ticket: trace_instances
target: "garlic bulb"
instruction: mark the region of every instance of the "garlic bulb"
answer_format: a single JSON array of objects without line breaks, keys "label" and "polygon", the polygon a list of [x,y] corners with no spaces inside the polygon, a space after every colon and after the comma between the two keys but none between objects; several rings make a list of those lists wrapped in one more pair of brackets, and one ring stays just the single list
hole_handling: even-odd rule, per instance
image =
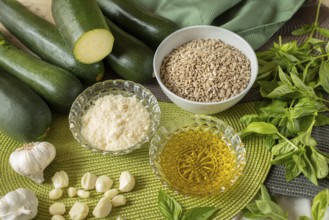
[{"label": "garlic bulb", "polygon": [[5,220],[27,220],[31,219],[35,217],[37,213],[38,204],[38,200],[34,193],[30,190],[28,189],[20,188],[16,190],[8,193],[3,197],[0,200],[0,219]]},{"label": "garlic bulb", "polygon": [[49,165],[56,156],[56,152],[55,148],[51,143],[47,142],[34,142],[27,144],[11,153],[9,160],[11,166],[16,172],[20,174],[28,177],[36,182],[40,184],[44,181],[44,177],[43,172],[45,168]]}]

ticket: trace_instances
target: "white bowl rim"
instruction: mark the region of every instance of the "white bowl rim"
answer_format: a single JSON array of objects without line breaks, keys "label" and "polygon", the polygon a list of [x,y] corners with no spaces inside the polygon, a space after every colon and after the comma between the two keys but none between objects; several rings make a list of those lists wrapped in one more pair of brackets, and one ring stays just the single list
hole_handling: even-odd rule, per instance
[{"label": "white bowl rim", "polygon": [[192,101],[179,96],[174,93],[163,84],[159,74],[156,74],[154,69],[153,75],[154,75],[160,85],[160,86],[177,99],[184,102],[192,104],[197,104],[203,106],[211,106],[215,105],[228,103],[246,94],[251,88],[256,80],[256,78],[258,74],[258,68],[257,57],[254,50],[246,40],[239,35],[227,29],[211,25],[193,25],[195,26],[191,26],[183,28],[182,28],[172,33],[165,38],[156,49],[153,60],[153,67],[155,67],[156,59],[158,52],[159,54],[159,49],[165,44],[173,37],[181,32],[191,29],[207,28],[214,29],[218,29],[223,32],[229,33],[229,34],[234,36],[238,39],[245,44],[248,50],[252,51],[251,55],[252,59],[256,60],[256,64],[257,64],[254,68],[254,69],[256,73],[252,78],[252,73],[247,87],[241,92],[238,94],[222,101],[216,102],[202,102]]}]

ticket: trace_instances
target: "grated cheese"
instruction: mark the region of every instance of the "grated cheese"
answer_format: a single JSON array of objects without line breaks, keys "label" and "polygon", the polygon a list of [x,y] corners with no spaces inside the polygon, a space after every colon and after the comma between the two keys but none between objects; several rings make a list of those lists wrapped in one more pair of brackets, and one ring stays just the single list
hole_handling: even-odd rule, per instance
[{"label": "grated cheese", "polygon": [[125,97],[121,95],[107,95],[96,100],[94,104],[86,111],[82,118],[82,123],[81,134],[91,145],[101,150],[121,150],[126,149],[136,144],[146,136],[150,125],[150,116],[146,109],[140,101],[135,96],[131,97]]}]

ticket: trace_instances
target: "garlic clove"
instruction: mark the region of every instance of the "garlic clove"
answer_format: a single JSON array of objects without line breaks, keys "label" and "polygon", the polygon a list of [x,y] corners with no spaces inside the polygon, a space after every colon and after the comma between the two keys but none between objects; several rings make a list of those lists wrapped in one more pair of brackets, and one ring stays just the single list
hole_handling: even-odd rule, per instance
[{"label": "garlic clove", "polygon": [[119,193],[119,191],[118,190],[114,188],[114,189],[107,190],[104,194],[104,197],[111,199],[118,195]]},{"label": "garlic clove", "polygon": [[121,216],[119,216],[115,219],[118,220],[126,220]]},{"label": "garlic clove", "polygon": [[111,199],[112,205],[113,207],[117,207],[122,206],[126,204],[126,200],[125,196],[120,194],[120,195],[115,196],[112,200]]},{"label": "garlic clove", "polygon": [[40,183],[44,182],[43,172],[48,165],[52,162],[56,155],[56,149],[51,143],[47,142],[34,142],[23,145],[23,147],[19,148],[12,152],[9,158],[9,162],[12,168],[18,173],[24,176],[28,177],[34,181],[40,184]]},{"label": "garlic clove", "polygon": [[120,183],[119,190],[123,192],[130,192],[135,186],[135,179],[133,175],[128,171],[125,171],[121,173],[119,180]]},{"label": "garlic clove", "polygon": [[107,217],[110,213],[112,209],[112,207],[111,200],[105,197],[104,197],[100,199],[100,200],[95,207],[93,211],[93,215],[97,218],[103,218]]},{"label": "garlic clove", "polygon": [[70,216],[72,220],[81,220],[85,219],[88,215],[89,211],[89,206],[85,203],[79,202],[75,202],[75,203],[72,207],[69,212],[69,216]]},{"label": "garlic clove", "polygon": [[51,220],[65,220],[65,218],[63,216],[59,215],[55,215],[53,216],[52,216]]},{"label": "garlic clove", "polygon": [[53,179],[51,179],[55,188],[61,188],[68,187],[69,183],[69,179],[68,174],[64,171],[58,171],[60,172],[56,172],[52,178]]},{"label": "garlic clove", "polygon": [[104,192],[108,190],[112,187],[113,183],[113,180],[109,177],[107,175],[103,175],[98,177],[95,184],[96,192]]},{"label": "garlic clove", "polygon": [[77,192],[77,196],[81,198],[89,198],[90,196],[90,192],[88,191],[83,190],[79,189]]},{"label": "garlic clove", "polygon": [[56,188],[52,190],[49,192],[49,199],[54,200],[56,200],[62,197],[63,192],[61,188]]},{"label": "garlic clove", "polygon": [[53,203],[55,204],[50,205],[49,210],[50,215],[63,215],[65,213],[66,209],[65,204],[63,203]]},{"label": "garlic clove", "polygon": [[77,191],[76,188],[72,187],[69,187],[67,191],[69,197],[71,198],[76,196],[77,195]]},{"label": "garlic clove", "polygon": [[81,180],[81,185],[84,190],[92,190],[96,187],[95,186],[97,178],[97,176],[89,172],[88,172],[84,174]]}]

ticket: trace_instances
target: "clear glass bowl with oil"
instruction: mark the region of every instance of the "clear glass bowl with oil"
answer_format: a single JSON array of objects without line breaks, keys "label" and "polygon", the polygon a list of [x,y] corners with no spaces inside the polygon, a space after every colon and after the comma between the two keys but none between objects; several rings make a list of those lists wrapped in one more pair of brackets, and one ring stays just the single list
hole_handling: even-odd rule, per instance
[{"label": "clear glass bowl with oil", "polygon": [[191,115],[177,118],[167,123],[158,129],[151,141],[149,153],[151,166],[154,172],[159,178],[164,185],[179,193],[186,195],[205,196],[215,195],[225,191],[232,186],[241,175],[246,163],[245,157],[246,151],[241,139],[233,129],[220,119],[211,116],[201,115]]}]

